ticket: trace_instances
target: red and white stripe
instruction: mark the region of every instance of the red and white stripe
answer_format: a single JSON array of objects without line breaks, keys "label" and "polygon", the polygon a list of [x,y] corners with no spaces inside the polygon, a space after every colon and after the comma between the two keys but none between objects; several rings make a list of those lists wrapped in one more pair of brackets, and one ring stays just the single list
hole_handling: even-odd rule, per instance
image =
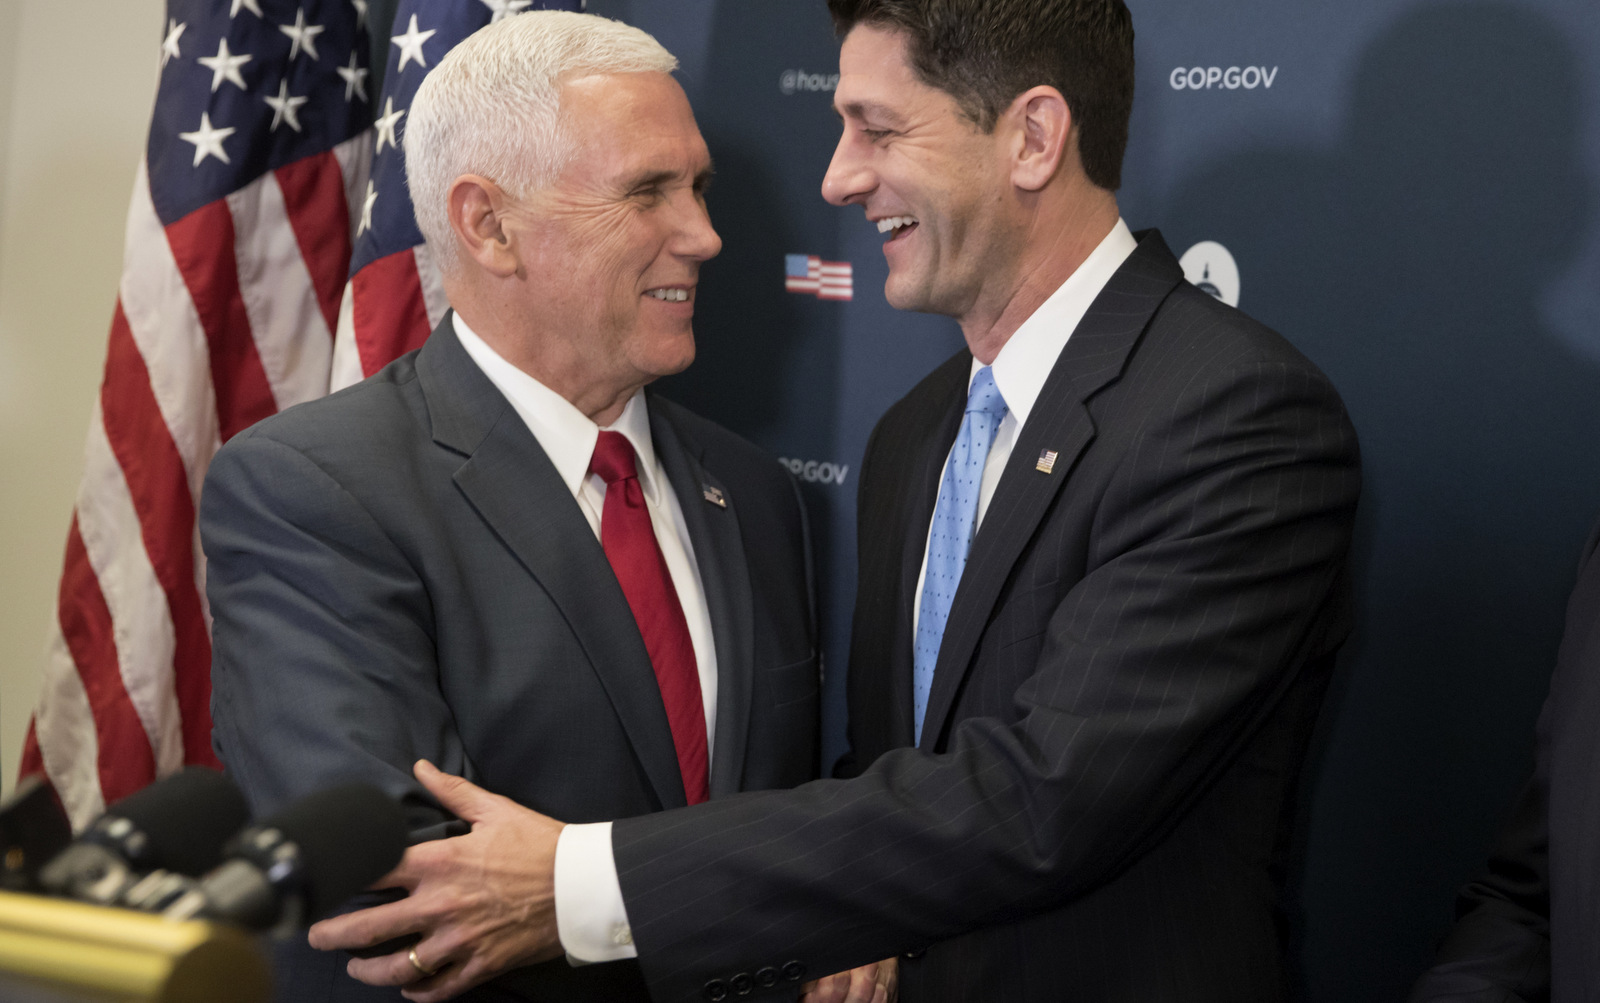
[{"label": "red and white stripe", "polygon": [[852,265],[848,262],[825,261],[816,256],[807,256],[807,276],[786,276],[785,287],[787,291],[814,294],[818,299],[850,301],[853,295]]},{"label": "red and white stripe", "polygon": [[372,261],[353,276],[348,284],[338,321],[330,389],[338,390],[368,377],[399,356],[420,346],[449,309],[440,273],[425,243]]},{"label": "red and white stripe", "polygon": [[847,262],[830,262],[822,261],[817,267],[819,286],[816,295],[820,299],[848,301],[852,299],[853,289],[852,266]]},{"label": "red and white stripe", "polygon": [[87,438],[84,475],[69,532],[42,692],[26,741],[21,773],[45,773],[79,828],[98,815],[105,805],[186,764],[217,765],[210,743],[210,641],[196,513],[205,470],[220,443],[261,418],[327,392],[358,204],[370,161],[371,135],[363,133],[331,151],[288,164],[165,227],[157,219],[142,161],[128,214],[123,273],[111,328],[104,375]]}]

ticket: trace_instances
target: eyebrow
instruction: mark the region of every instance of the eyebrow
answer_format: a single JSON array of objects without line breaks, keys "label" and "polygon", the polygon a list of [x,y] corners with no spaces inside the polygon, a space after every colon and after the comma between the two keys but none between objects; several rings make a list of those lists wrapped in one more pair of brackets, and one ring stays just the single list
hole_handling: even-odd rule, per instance
[{"label": "eyebrow", "polygon": [[678,176],[678,172],[667,170],[660,170],[639,175],[629,179],[626,186],[629,191],[644,188],[658,186],[669,182]]},{"label": "eyebrow", "polygon": [[888,106],[877,102],[867,101],[858,101],[845,104],[842,109],[836,106],[834,110],[835,114],[842,119],[847,116],[859,119],[873,118],[891,126],[897,126],[903,123],[902,117],[894,110]]},{"label": "eyebrow", "polygon": [[[628,191],[657,186],[669,183],[680,176],[680,172],[673,170],[659,170],[642,174],[628,180],[626,187]],[[694,183],[702,185],[708,183],[715,172],[714,165],[709,164],[703,169],[695,174]]]}]

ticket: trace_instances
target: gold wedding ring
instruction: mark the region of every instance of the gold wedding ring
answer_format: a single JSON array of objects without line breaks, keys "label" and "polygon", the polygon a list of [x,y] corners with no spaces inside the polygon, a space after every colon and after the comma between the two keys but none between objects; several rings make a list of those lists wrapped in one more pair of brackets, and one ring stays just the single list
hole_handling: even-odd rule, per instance
[{"label": "gold wedding ring", "polygon": [[418,958],[415,946],[408,951],[408,959],[410,963],[421,976],[426,977],[430,977],[437,973],[438,969],[425,967]]}]

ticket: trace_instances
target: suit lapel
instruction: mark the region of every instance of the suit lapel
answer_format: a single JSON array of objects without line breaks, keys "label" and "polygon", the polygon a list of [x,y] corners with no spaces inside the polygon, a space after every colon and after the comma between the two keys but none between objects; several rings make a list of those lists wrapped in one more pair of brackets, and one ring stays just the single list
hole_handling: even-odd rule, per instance
[{"label": "suit lapel", "polygon": [[[1132,350],[1159,305],[1183,279],[1182,271],[1157,232],[1142,233],[1138,247],[1102,290],[1060,354],[1015,445],[975,539],[955,597],[939,653],[924,724],[922,747],[934,750],[942,740],[948,718],[1003,585],[1085,449],[1096,433],[1086,403],[1091,396],[1120,375]],[[1035,469],[1044,450],[1057,453],[1050,474]]]},{"label": "suit lapel", "polygon": [[559,609],[601,681],[662,807],[686,804],[677,757],[655,677],[638,630],[616,630],[617,623],[632,624],[632,615],[598,540],[559,475],[520,416],[471,359],[449,327],[449,313],[418,354],[417,372],[429,410],[435,443],[466,457],[453,477],[458,488]]},{"label": "suit lapel", "polygon": [[[682,437],[670,417],[670,406],[651,395],[649,413],[656,454],[678,500],[693,549],[712,628],[717,668],[717,697],[715,731],[710,772],[710,795],[718,798],[738,791],[742,784],[753,688],[754,643],[753,610],[747,561],[737,515],[737,499],[702,463],[702,454],[697,445]],[[713,504],[706,499],[707,489],[717,493],[723,504]]]}]

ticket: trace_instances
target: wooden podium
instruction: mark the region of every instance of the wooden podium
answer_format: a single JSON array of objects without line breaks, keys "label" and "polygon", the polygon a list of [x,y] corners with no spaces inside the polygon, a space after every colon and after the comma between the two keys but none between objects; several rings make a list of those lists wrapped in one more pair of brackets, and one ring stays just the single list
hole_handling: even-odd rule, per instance
[{"label": "wooden podium", "polygon": [[22,1003],[74,1003],[82,1001],[148,1001],[160,1003],[268,1003],[271,993],[270,968],[258,939],[240,929],[201,921],[173,922],[154,915],[23,894],[0,892],[0,999]]}]

